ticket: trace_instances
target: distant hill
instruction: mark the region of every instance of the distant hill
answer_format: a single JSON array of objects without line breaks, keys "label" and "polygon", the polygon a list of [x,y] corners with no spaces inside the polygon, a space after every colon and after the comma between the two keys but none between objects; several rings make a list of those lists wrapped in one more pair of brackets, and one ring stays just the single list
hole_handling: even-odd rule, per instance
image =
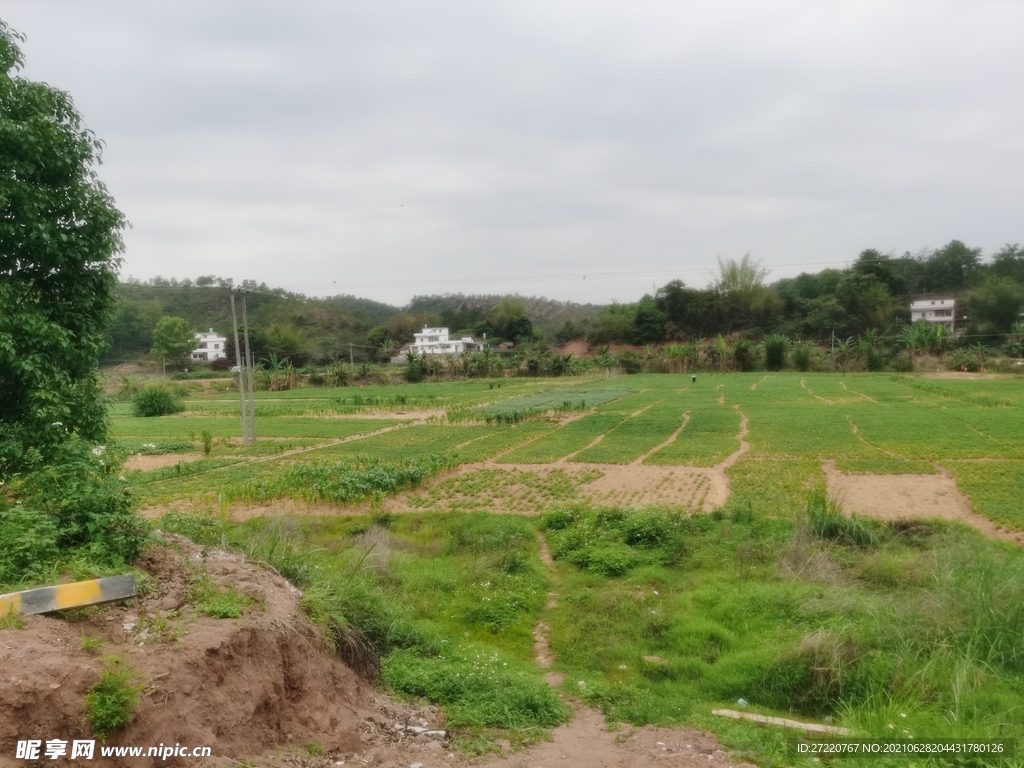
[{"label": "distant hill", "polygon": [[329,305],[337,307],[347,312],[360,317],[368,321],[373,325],[382,325],[395,315],[403,311],[402,308],[368,299],[350,295],[336,295],[319,300]]},{"label": "distant hill", "polygon": [[[601,305],[558,301],[540,297],[525,297],[516,295],[515,298],[526,304],[528,316],[535,326],[539,327],[550,335],[558,331],[567,321],[578,325],[583,321],[593,319],[605,308]],[[415,296],[404,311],[410,314],[440,314],[446,310],[450,312],[465,308],[478,308],[486,312],[492,311],[503,299],[509,298],[509,294],[501,295],[493,294],[485,295],[444,294],[440,295]]]}]

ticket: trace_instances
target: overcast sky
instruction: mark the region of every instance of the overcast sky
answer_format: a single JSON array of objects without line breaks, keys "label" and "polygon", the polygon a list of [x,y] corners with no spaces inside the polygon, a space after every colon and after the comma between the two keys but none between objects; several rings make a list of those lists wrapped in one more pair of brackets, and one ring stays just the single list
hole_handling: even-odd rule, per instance
[{"label": "overcast sky", "polygon": [[630,301],[675,277],[698,287],[709,282],[718,256],[735,259],[748,252],[772,269],[771,279],[848,263],[867,246],[898,253],[938,247],[955,238],[991,253],[1007,242],[1024,242],[1024,2],[800,1],[542,2],[314,2],[5,0],[0,17],[27,36],[25,75],[71,92],[87,123],[107,144],[101,176],[130,220],[123,276],[250,278],[310,294],[351,293],[402,305],[415,294],[512,292],[588,302]]}]

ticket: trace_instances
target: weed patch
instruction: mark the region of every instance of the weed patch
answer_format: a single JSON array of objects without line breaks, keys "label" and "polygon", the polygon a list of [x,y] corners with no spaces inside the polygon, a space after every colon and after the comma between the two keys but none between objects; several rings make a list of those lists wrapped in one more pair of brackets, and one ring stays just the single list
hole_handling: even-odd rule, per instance
[{"label": "weed patch", "polygon": [[139,695],[143,687],[135,672],[123,659],[111,657],[104,661],[104,667],[100,674],[100,680],[90,688],[85,697],[84,704],[85,716],[96,736],[104,740],[115,731],[130,722],[139,701]]}]

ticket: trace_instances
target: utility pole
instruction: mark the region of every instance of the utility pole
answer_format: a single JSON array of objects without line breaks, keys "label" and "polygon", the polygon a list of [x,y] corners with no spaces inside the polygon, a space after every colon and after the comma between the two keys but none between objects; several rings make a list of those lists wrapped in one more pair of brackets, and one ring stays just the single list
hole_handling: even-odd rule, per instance
[{"label": "utility pole", "polygon": [[350,359],[350,368],[354,373],[354,364],[353,347],[353,343],[351,342],[349,343]]},{"label": "utility pole", "polygon": [[243,444],[250,444],[249,429],[247,410],[247,401],[245,395],[245,375],[241,360],[241,351],[239,340],[237,316],[235,306],[235,296],[233,290],[230,294],[232,316],[234,331],[234,342],[236,362],[236,366],[238,370],[238,381]]},{"label": "utility pole", "polygon": [[257,439],[256,424],[256,411],[253,390],[253,375],[254,363],[250,347],[247,321],[246,302],[246,294],[242,292],[242,307],[243,329],[245,352],[245,356],[247,361],[250,428],[249,432],[250,438],[250,442],[255,443]]}]

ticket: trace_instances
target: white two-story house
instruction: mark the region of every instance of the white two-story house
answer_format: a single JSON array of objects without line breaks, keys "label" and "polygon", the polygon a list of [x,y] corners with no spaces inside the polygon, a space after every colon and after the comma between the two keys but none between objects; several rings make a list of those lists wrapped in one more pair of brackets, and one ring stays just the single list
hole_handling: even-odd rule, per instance
[{"label": "white two-story house", "polygon": [[192,351],[191,356],[191,360],[202,361],[211,361],[226,357],[225,346],[227,339],[215,332],[211,327],[208,332],[196,333],[197,344],[197,348]]},{"label": "white two-story house", "polygon": [[409,347],[409,351],[416,355],[424,354],[431,355],[455,355],[470,351],[479,351],[483,349],[483,344],[468,336],[457,339],[449,339],[449,329],[445,327],[424,327],[422,333],[414,333],[414,341]]},{"label": "white two-story house", "polygon": [[921,321],[943,324],[950,332],[955,331],[956,315],[956,300],[951,297],[929,297],[916,300],[911,303],[911,324]]}]

